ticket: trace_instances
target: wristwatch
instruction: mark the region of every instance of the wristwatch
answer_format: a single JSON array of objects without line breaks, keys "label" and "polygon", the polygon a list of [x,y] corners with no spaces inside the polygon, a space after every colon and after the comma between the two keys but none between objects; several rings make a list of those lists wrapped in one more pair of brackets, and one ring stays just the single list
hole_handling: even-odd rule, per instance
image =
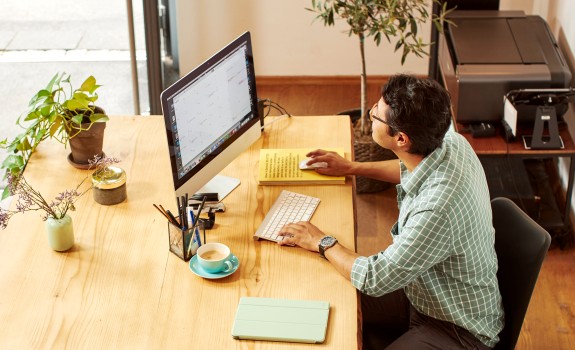
[{"label": "wristwatch", "polygon": [[325,258],[325,251],[330,248],[334,246],[338,242],[336,238],[332,236],[327,235],[320,239],[319,244],[319,253],[321,257]]}]

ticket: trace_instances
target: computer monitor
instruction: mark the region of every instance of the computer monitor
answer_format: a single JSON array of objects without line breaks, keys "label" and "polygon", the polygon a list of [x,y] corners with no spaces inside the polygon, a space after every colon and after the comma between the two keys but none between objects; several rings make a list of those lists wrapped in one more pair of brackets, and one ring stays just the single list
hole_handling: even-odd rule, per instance
[{"label": "computer monitor", "polygon": [[162,92],[161,101],[164,118],[173,179],[176,195],[181,196],[187,193],[191,196],[198,192],[218,192],[220,201],[240,183],[239,179],[217,175],[225,167],[243,151],[252,145],[262,135],[258,112],[254,65],[250,35],[247,31],[203,63]]}]

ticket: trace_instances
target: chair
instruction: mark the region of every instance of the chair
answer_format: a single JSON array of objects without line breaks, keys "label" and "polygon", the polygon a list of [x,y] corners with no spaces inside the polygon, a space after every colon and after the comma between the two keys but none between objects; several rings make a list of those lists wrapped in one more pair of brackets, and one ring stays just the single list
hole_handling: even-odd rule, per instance
[{"label": "chair", "polygon": [[497,276],[505,314],[505,324],[503,330],[499,333],[500,340],[494,349],[514,349],[517,342],[528,306],[544,259],[551,242],[550,234],[527,215],[512,201],[506,198],[498,197],[491,201],[493,216],[493,225],[495,229],[495,249],[498,259],[498,269]]}]

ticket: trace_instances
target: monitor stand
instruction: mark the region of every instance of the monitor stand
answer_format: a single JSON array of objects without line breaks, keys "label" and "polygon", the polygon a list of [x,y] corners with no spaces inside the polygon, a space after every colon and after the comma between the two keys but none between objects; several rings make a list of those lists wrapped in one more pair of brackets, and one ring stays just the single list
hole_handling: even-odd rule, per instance
[{"label": "monitor stand", "polygon": [[[551,106],[538,106],[536,112],[536,116],[533,133],[531,141],[531,149],[562,149],[562,141],[559,134],[556,112],[555,107]],[[544,131],[547,126],[548,135],[544,135]]]},{"label": "monitor stand", "polygon": [[240,184],[240,179],[221,175],[217,175],[213,178],[200,189],[199,188],[198,193],[218,193],[220,202],[224,198]]}]

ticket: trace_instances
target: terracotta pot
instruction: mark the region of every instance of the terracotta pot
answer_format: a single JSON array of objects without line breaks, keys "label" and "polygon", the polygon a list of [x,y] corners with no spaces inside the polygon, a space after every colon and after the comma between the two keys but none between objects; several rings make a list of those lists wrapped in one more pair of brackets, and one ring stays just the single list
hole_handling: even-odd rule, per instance
[{"label": "terracotta pot", "polygon": [[[71,151],[71,153],[68,157],[69,162],[76,167],[84,169],[89,166],[89,160],[93,160],[96,155],[100,157],[104,155],[103,148],[104,131],[106,126],[106,122],[97,122],[92,124],[88,130],[83,130],[69,140]],[[81,128],[88,128],[91,123],[83,123]],[[104,111],[100,108],[96,107],[96,112],[104,114]]]}]

